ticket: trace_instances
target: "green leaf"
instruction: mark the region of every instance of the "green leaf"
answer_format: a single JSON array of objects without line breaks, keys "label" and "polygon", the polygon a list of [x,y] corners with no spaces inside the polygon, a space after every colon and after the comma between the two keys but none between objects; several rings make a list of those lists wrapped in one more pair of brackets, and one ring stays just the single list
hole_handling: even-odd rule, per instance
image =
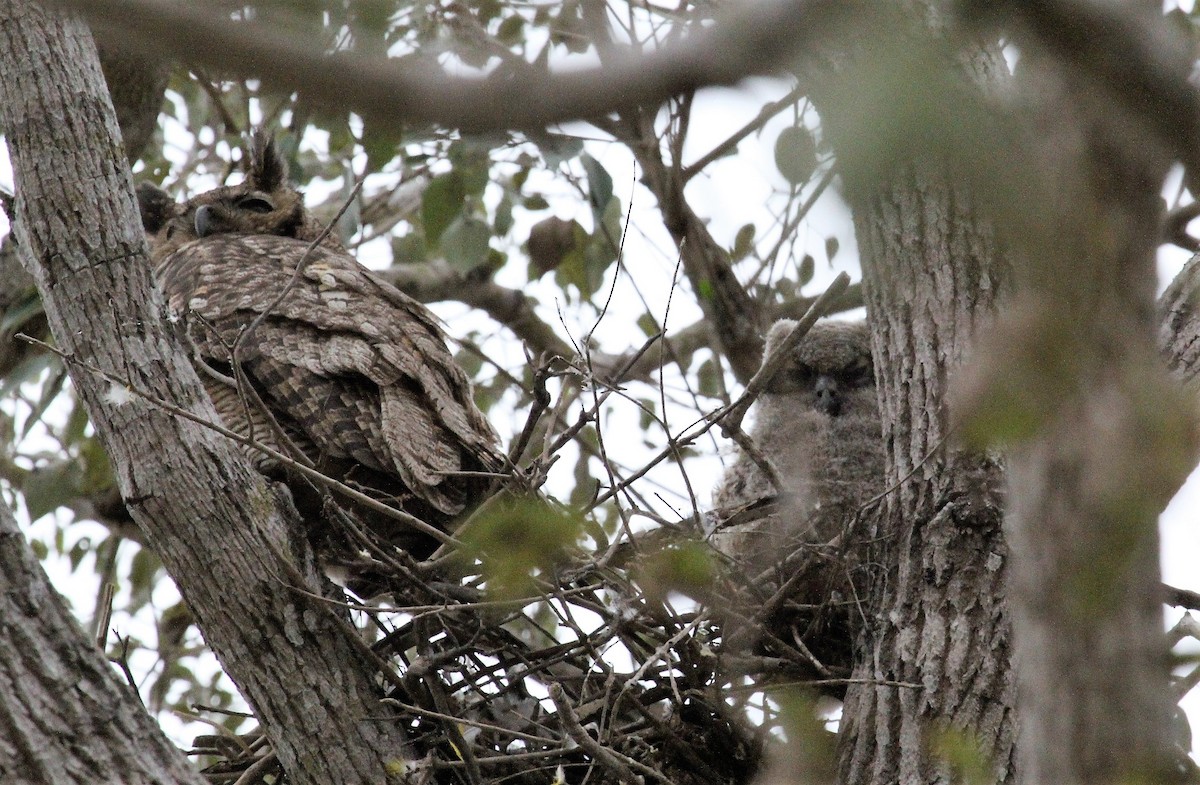
[{"label": "green leaf", "polygon": [[991,762],[977,740],[964,731],[950,728],[942,728],[936,730],[932,735],[930,747],[934,759],[939,761],[945,770],[952,773],[952,781],[960,782],[966,785],[979,785],[994,780],[991,769]]},{"label": "green leaf", "polygon": [[23,298],[8,308],[0,318],[0,334],[6,335],[12,335],[16,333],[32,319],[44,313],[41,300],[35,288],[25,293]]},{"label": "green leaf", "polygon": [[711,358],[706,360],[699,366],[697,373],[698,393],[710,397],[719,397],[721,392],[720,375],[716,362]]},{"label": "green leaf", "polygon": [[809,130],[802,126],[792,126],[783,130],[777,138],[774,151],[776,166],[785,179],[793,186],[800,186],[807,182],[815,170],[817,163],[815,142]]},{"label": "green leaf", "polygon": [[81,492],[91,495],[115,486],[116,481],[109,458],[100,440],[93,436],[86,439],[82,442],[79,453],[83,468],[83,473],[81,479]]},{"label": "green leaf", "polygon": [[555,280],[561,286],[574,285],[584,297],[590,297],[596,293],[603,284],[606,271],[616,259],[611,245],[602,237],[591,236],[582,251],[577,245],[564,254],[559,265],[555,270]]},{"label": "green leaf", "polygon": [[367,166],[369,171],[379,171],[394,158],[403,139],[402,135],[394,125],[375,123],[368,123],[364,125],[361,142],[363,148],[367,155]]},{"label": "green leaf", "polygon": [[801,286],[805,285],[813,279],[815,271],[815,260],[810,254],[806,254],[801,260],[798,266],[798,281]]},{"label": "green leaf", "polygon": [[441,249],[448,263],[459,272],[466,273],[484,265],[487,261],[491,234],[488,225],[479,219],[460,215],[446,228],[441,238]]},{"label": "green leaf", "polygon": [[464,546],[473,557],[480,560],[490,596],[501,599],[517,598],[537,593],[535,578],[538,573],[547,571],[562,560],[566,552],[580,537],[582,526],[580,518],[541,500],[533,499],[514,499],[500,502],[479,516],[474,524],[462,534]]},{"label": "green leaf", "polygon": [[578,138],[564,135],[554,135],[540,138],[538,142],[542,155],[546,162],[547,168],[553,170],[558,168],[561,164],[576,159],[584,149],[583,141]]},{"label": "green leaf", "polygon": [[533,194],[523,199],[522,205],[526,210],[537,211],[548,209],[549,205],[544,196],[540,194]]},{"label": "green leaf", "polygon": [[[326,123],[316,123],[329,133],[328,148],[331,154],[343,156],[352,155],[353,147],[357,142],[348,124],[340,119]],[[367,130],[364,126],[364,139],[367,134]]]},{"label": "green leaf", "polygon": [[92,552],[91,542],[90,538],[82,537],[72,546],[67,554],[71,573],[75,571],[85,556]]},{"label": "green leaf", "polygon": [[662,602],[670,592],[680,592],[703,602],[712,596],[712,587],[716,572],[712,548],[702,543],[689,541],[670,545],[641,559],[637,566],[637,579],[650,601]]},{"label": "green leaf", "polygon": [[80,400],[76,397],[63,432],[63,439],[66,445],[70,446],[78,443],[83,439],[89,419],[86,408]]},{"label": "green leaf", "polygon": [[580,248],[572,248],[562,256],[558,265],[554,268],[555,282],[564,289],[568,286],[572,286],[583,296],[590,296],[594,290],[589,287],[584,254]]},{"label": "green leaf", "polygon": [[583,524],[583,530],[586,536],[591,537],[595,543],[595,552],[600,553],[604,553],[610,545],[610,538],[603,525],[598,521],[593,518],[589,517],[584,519]]},{"label": "green leaf", "polygon": [[605,209],[600,217],[600,223],[604,230],[601,234],[608,245],[615,259],[622,236],[626,215],[622,208],[621,201],[616,198],[610,198]]},{"label": "green leaf", "polygon": [[595,236],[585,251],[587,270],[593,291],[599,288],[603,283],[605,273],[616,259],[616,249],[606,236]]},{"label": "green leaf", "polygon": [[34,425],[39,422],[42,416],[61,391],[68,376],[65,367],[60,362],[43,385],[39,400],[26,420],[21,433],[20,438],[26,437]]},{"label": "green leaf", "polygon": [[644,432],[656,423],[657,402],[652,399],[646,398],[639,398],[639,426]]},{"label": "green leaf", "polygon": [[25,478],[21,488],[31,521],[35,521],[79,496],[83,471],[79,461],[68,459],[47,464],[30,472]]},{"label": "green leaf", "polygon": [[11,370],[0,385],[0,398],[15,390],[21,385],[35,380],[44,372],[49,369],[56,369],[61,367],[61,361],[57,356],[47,353],[33,353],[28,355]]},{"label": "green leaf", "polygon": [[596,216],[603,216],[613,194],[613,185],[612,178],[602,165],[589,154],[584,153],[579,157],[588,178],[588,197]]},{"label": "green leaf", "polygon": [[464,205],[466,194],[461,175],[456,171],[434,177],[422,196],[421,216],[424,227],[427,247],[432,248],[436,247],[442,234],[461,213]]},{"label": "green leaf", "polygon": [[424,239],[418,232],[410,232],[401,236],[393,236],[391,240],[393,264],[414,264],[428,262],[428,250]]},{"label": "green leaf", "polygon": [[485,414],[489,412],[507,390],[507,383],[497,378],[491,383],[476,383],[472,385],[473,400],[477,408]]},{"label": "green leaf", "polygon": [[504,7],[502,3],[497,0],[476,0],[473,4],[476,15],[480,22],[485,24],[497,17]]},{"label": "green leaf", "polygon": [[[600,483],[596,478],[596,473],[589,456],[581,451],[576,462],[573,473],[575,484],[568,497],[568,503],[573,507],[579,508],[589,505],[597,496]],[[579,434],[581,439],[591,443],[596,441],[595,430],[589,427]]]},{"label": "green leaf", "polygon": [[493,223],[494,230],[497,236],[503,236],[507,234],[513,226],[513,200],[510,193],[505,192],[498,204],[495,211],[495,215]]},{"label": "green leaf", "polygon": [[489,271],[494,272],[500,270],[506,265],[509,258],[507,254],[489,246],[485,265]]},{"label": "green leaf", "polygon": [[514,13],[503,20],[499,26],[496,33],[496,37],[500,42],[506,46],[513,46],[518,44],[523,40],[523,36],[525,20],[520,14]]},{"label": "green leaf", "polygon": [[492,148],[506,143],[506,138],[499,135],[476,135],[463,138],[453,143],[448,151],[447,156],[453,165],[453,169],[461,178],[465,194],[469,195],[480,196],[490,181],[491,155]]},{"label": "green leaf", "polygon": [[831,262],[837,254],[840,248],[840,244],[836,236],[831,236],[826,238],[825,243],[825,251],[827,260]]},{"label": "green leaf", "polygon": [[753,223],[749,223],[742,226],[738,231],[735,237],[734,244],[730,254],[732,263],[740,261],[750,254],[754,247],[753,243],[756,232],[756,227]]},{"label": "green leaf", "polygon": [[150,596],[156,582],[155,577],[161,564],[156,555],[147,548],[140,548],[132,559],[129,575],[129,581],[131,594],[130,605],[131,610],[139,608],[149,601]]},{"label": "green leaf", "polygon": [[455,353],[454,358],[457,365],[465,371],[468,377],[474,378],[482,369],[483,361],[477,352],[468,350],[464,348]]}]

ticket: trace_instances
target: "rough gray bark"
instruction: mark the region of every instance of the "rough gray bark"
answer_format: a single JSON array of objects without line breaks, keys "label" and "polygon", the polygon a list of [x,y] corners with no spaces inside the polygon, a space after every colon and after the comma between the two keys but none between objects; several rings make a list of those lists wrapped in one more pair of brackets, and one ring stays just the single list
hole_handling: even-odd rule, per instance
[{"label": "rough gray bark", "polygon": [[[870,596],[862,598],[865,626],[856,646],[854,681],[847,690],[839,739],[839,782],[848,785],[895,783],[945,783],[962,779],[950,751],[970,748],[992,782],[1011,782],[1016,774],[1015,688],[1011,668],[1012,635],[1005,586],[1009,550],[1002,529],[1001,469],[993,459],[965,451],[955,439],[949,406],[952,379],[970,355],[978,328],[990,319],[1009,276],[1007,264],[968,184],[949,164],[956,145],[977,121],[979,85],[999,79],[1004,65],[996,52],[975,48],[956,65],[929,20],[939,18],[938,3],[900,3],[886,9],[853,40],[834,42],[812,68],[814,99],[846,180],[843,194],[852,209],[862,265],[864,298],[872,333],[886,460],[885,495],[875,522],[876,545],[861,560],[876,565]],[[894,73],[905,73],[907,93],[888,97],[892,104],[864,114],[861,95],[866,86],[899,84]],[[927,11],[908,19],[894,12],[912,5]]]},{"label": "rough gray bark", "polygon": [[[1171,152],[1155,143],[1151,107],[1122,107],[1122,89],[1051,47],[1047,68],[1019,85],[1043,110],[999,122],[1029,129],[1022,153],[993,168],[968,150],[975,179],[949,178],[927,163],[955,149],[954,111],[932,112],[941,147],[883,136],[855,151],[915,161],[893,173],[888,161],[844,159],[863,261],[865,298],[873,326],[891,484],[896,484],[880,523],[880,573],[857,677],[899,683],[852,686],[845,706],[841,752],[842,782],[943,782],[955,776],[938,751],[948,729],[974,745],[997,781],[1101,782],[1162,775],[1168,764],[1169,715],[1158,587],[1156,514],[1192,464],[1194,430],[1151,356],[1153,260],[1160,215],[1158,192]],[[1008,541],[1001,529],[996,466],[955,448],[946,405],[950,380],[1010,276],[980,219],[986,212],[1002,226],[1008,250],[1031,262],[1022,269],[1023,296],[1005,306],[1005,315],[975,359],[964,407],[987,421],[1021,427],[1029,442],[1013,450]],[[823,106],[836,145],[851,135],[835,101]],[[967,198],[968,186],[986,184],[985,200]],[[1021,681],[1021,726],[1018,732],[1015,681]],[[1005,584],[1010,545],[1014,568]]]},{"label": "rough gray bark", "polygon": [[163,322],[161,297],[152,292],[144,242],[117,130],[89,33],[79,21],[49,16],[32,2],[0,2],[0,101],[18,189],[17,231],[21,248],[32,267],[58,347],[70,358],[71,378],[112,458],[130,510],[178,584],[210,646],[256,712],[291,780],[300,783],[380,783],[397,771],[404,755],[402,731],[386,721],[389,712],[375,700],[374,665],[334,613],[310,595],[316,584],[301,577],[306,561],[295,552],[294,515],[223,438],[138,396],[118,406],[108,395],[114,384],[88,369],[93,365],[155,398],[179,403],[184,411],[211,421],[216,416],[183,350]]},{"label": "rough gray bark", "polygon": [[[132,53],[110,46],[107,51],[101,51],[101,62],[121,131],[127,158],[131,164],[138,159],[155,130],[169,75],[169,69],[164,61]],[[32,299],[37,307],[31,307],[29,318],[0,334],[0,377],[6,376],[18,363],[41,351],[26,342],[13,338],[17,331],[44,341],[49,334],[44,315],[36,301],[36,291],[33,279],[21,266],[12,236],[0,239],[0,315],[24,306]]]},{"label": "rough gray bark", "polygon": [[967,354],[975,327],[990,314],[1003,275],[994,242],[969,200],[932,165],[906,167],[884,189],[859,195],[852,203],[864,272],[864,288],[875,344],[885,444],[889,445],[886,485],[896,490],[887,496],[879,526],[881,575],[870,603],[869,625],[860,647],[855,678],[888,683],[851,685],[845,704],[840,757],[841,783],[948,782],[953,775],[935,753],[941,733],[960,733],[977,745],[984,758],[993,762],[995,781],[1004,782],[1014,776],[1014,690],[1010,673],[1011,634],[1004,585],[1008,551],[1002,531],[996,466],[963,453],[949,444],[948,379]]},{"label": "rough gray bark", "polygon": [[119,680],[113,668],[81,630],[62,598],[56,593],[34,557],[7,506],[0,504],[0,650],[6,653],[0,660],[0,779],[13,785],[124,783],[128,785],[203,782],[142,706],[133,688]]},{"label": "rough gray bark", "polygon": [[1175,377],[1194,388],[1196,376],[1200,374],[1200,311],[1197,307],[1197,293],[1200,289],[1200,254],[1190,260],[1166,289],[1159,300],[1159,347]]},{"label": "rough gray bark", "polygon": [[[1023,251],[1030,262],[1020,268],[1020,300],[999,329],[1009,345],[990,359],[989,380],[1005,375],[1053,390],[1053,399],[1041,400],[1037,434],[1011,451],[1008,526],[1013,554],[1012,600],[1021,706],[1021,764],[1028,782],[1097,783],[1163,779],[1171,769],[1171,713],[1159,588],[1157,516],[1190,468],[1194,456],[1195,427],[1157,360],[1154,343],[1155,254],[1162,217],[1160,192],[1172,152],[1154,136],[1146,111],[1114,100],[1115,87],[1078,68],[1067,67],[1055,52],[1025,46],[1018,87],[1033,105],[1031,147],[1042,180],[1032,184],[1031,195],[1047,213]],[[1140,20],[1133,5],[1124,10],[1130,20],[1152,25],[1163,20],[1155,7]],[[1052,358],[1037,365],[1020,357],[1033,349]],[[1182,66],[1174,76],[1183,84],[1188,70]]]}]

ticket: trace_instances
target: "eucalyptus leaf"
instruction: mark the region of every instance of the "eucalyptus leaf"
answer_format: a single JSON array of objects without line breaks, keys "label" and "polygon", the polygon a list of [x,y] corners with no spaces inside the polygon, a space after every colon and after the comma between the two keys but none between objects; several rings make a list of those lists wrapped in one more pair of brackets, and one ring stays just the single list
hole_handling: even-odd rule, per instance
[{"label": "eucalyptus leaf", "polygon": [[597,216],[603,215],[613,195],[613,182],[611,176],[603,166],[587,152],[579,157],[587,175],[589,201]]},{"label": "eucalyptus leaf", "polygon": [[785,179],[793,186],[801,186],[810,179],[817,166],[816,144],[810,131],[802,126],[792,126],[783,130],[777,138],[774,151],[776,166]]},{"label": "eucalyptus leaf", "polygon": [[21,489],[31,521],[35,521],[45,515],[65,505],[79,496],[83,471],[79,461],[68,458],[44,465],[30,472],[24,479]]},{"label": "eucalyptus leaf", "polygon": [[753,243],[757,229],[753,223],[749,223],[740,227],[735,237],[734,244],[730,255],[733,262],[740,261],[748,256],[754,247]]},{"label": "eucalyptus leaf", "polygon": [[460,174],[456,171],[434,177],[422,195],[421,217],[424,226],[426,243],[431,248],[437,246],[442,234],[461,213],[464,205],[466,193]]},{"label": "eucalyptus leaf", "polygon": [[463,273],[467,273],[484,265],[488,261],[489,243],[491,235],[488,225],[479,219],[460,215],[452,221],[443,234],[441,240],[441,249],[448,263],[455,269]]}]

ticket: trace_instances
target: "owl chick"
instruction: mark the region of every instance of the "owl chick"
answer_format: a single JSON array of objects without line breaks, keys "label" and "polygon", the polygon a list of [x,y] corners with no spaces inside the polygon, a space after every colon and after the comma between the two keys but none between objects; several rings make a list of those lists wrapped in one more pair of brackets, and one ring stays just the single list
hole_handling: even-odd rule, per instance
[{"label": "owl chick", "polygon": [[[749,435],[762,456],[770,462],[782,485],[782,494],[755,460],[740,451],[713,497],[722,518],[745,518],[763,498],[777,497],[771,513],[718,529],[711,538],[715,548],[746,568],[745,574],[767,577],[766,584],[751,588],[767,598],[786,583],[794,588],[787,604],[814,608],[844,599],[849,565],[837,562],[861,507],[881,491],[884,471],[882,437],[867,324],[828,321],[816,324],[798,345],[755,404],[755,419]],[[777,614],[766,623],[771,633],[785,642],[829,627],[819,614]],[[769,353],[793,331],[796,321],[778,320],[767,336],[765,353]],[[828,652],[831,648],[808,641],[810,650]]]},{"label": "owl chick", "polygon": [[[179,204],[151,183],[139,186],[138,195],[157,280],[167,298],[170,316],[183,322],[199,373],[225,425],[394,507],[445,530],[478,499],[501,464],[496,435],[472,399],[470,382],[451,356],[435,317],[422,305],[359,265],[332,235],[311,247],[323,229],[305,208],[301,194],[287,183],[287,167],[271,139],[260,131],[251,140],[245,180],[239,185],[218,188]],[[420,558],[437,545],[431,538],[363,505],[347,507],[375,533]],[[313,486],[260,452],[244,448],[260,472],[287,483],[305,520],[324,520],[323,500]]]}]

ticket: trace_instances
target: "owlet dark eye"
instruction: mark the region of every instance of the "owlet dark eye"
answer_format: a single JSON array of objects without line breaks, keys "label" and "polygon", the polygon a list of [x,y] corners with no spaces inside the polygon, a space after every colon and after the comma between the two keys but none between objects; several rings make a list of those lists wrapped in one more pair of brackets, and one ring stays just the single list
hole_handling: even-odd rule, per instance
[{"label": "owlet dark eye", "polygon": [[857,365],[848,369],[844,373],[846,382],[854,387],[864,386],[873,382],[873,372],[871,367],[864,365]]},{"label": "owlet dark eye", "polygon": [[803,388],[809,387],[815,382],[818,375],[814,369],[804,363],[798,363],[791,370],[791,378],[794,383]]},{"label": "owlet dark eye", "polygon": [[275,209],[273,204],[264,198],[256,196],[249,196],[239,199],[236,203],[236,207],[240,209],[262,214],[270,213]]}]

